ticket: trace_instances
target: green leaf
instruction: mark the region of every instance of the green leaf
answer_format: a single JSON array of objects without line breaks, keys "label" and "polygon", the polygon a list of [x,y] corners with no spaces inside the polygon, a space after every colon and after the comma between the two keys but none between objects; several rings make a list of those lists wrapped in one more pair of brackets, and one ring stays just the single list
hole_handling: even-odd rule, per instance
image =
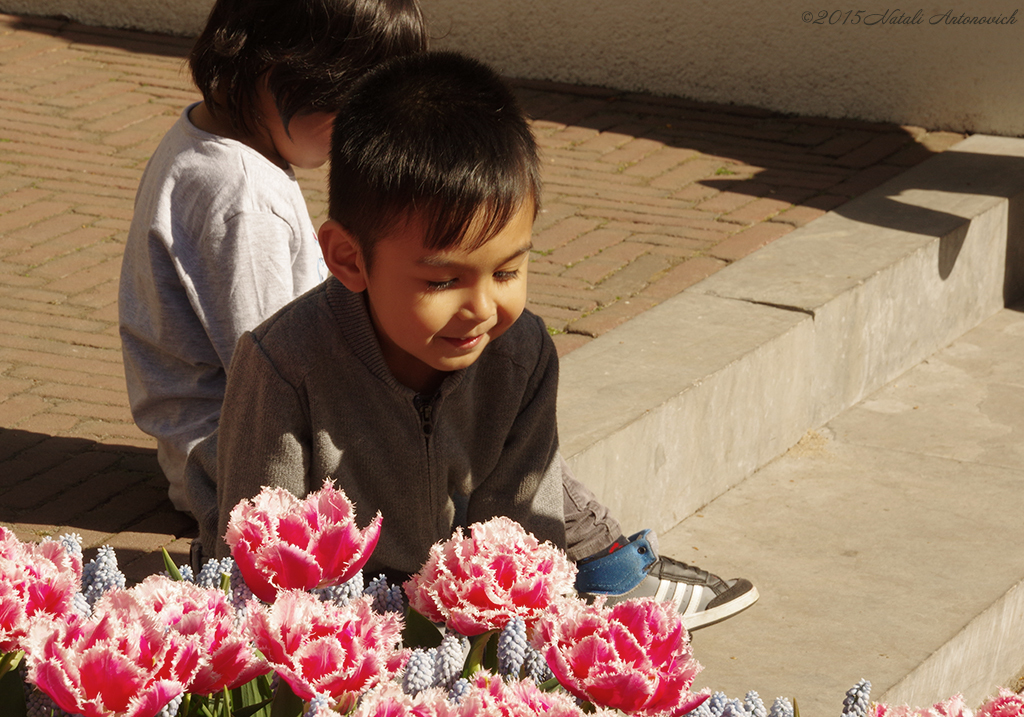
[{"label": "green leaf", "polygon": [[27,710],[22,679],[19,671],[11,669],[0,680],[0,715],[7,717],[27,717]]},{"label": "green leaf", "polygon": [[237,709],[232,713],[233,717],[253,717],[258,714],[262,717],[262,715],[266,714],[268,709],[274,701],[273,696],[260,702]]},{"label": "green leaf", "polygon": [[226,595],[231,596],[231,590],[230,575],[222,572],[221,575],[220,585],[221,589]]},{"label": "green leaf", "polygon": [[550,692],[560,688],[561,686],[557,678],[553,677],[552,678],[541,683],[538,686],[540,690],[546,692]]},{"label": "green leaf", "polygon": [[273,699],[273,692],[266,676],[259,676],[232,691],[234,702],[237,706],[233,714],[237,717],[250,717],[254,715],[261,717],[270,717],[269,706]]},{"label": "green leaf", "polygon": [[233,717],[270,717],[270,706],[273,700],[273,692],[265,675],[256,678],[233,690],[232,695],[233,702],[236,707],[232,713]]},{"label": "green leaf", "polygon": [[183,579],[180,571],[169,554],[165,547],[161,547],[162,555],[165,567],[172,580],[177,581],[182,581]]},{"label": "green leaf", "polygon": [[795,697],[792,699],[792,703],[794,711],[794,717],[800,717],[800,713],[797,701]]},{"label": "green leaf", "polygon": [[498,633],[498,630],[491,630],[475,637],[472,640],[470,652],[467,658],[462,677],[468,678],[483,667],[488,646],[492,637]]},{"label": "green leaf", "polygon": [[303,713],[304,709],[303,700],[295,694],[285,680],[281,680],[277,688],[271,707],[271,717],[300,717]]},{"label": "green leaf", "polygon": [[406,611],[405,625],[402,634],[404,646],[410,648],[428,648],[437,647],[441,643],[443,636],[439,629],[423,615],[410,607]]}]

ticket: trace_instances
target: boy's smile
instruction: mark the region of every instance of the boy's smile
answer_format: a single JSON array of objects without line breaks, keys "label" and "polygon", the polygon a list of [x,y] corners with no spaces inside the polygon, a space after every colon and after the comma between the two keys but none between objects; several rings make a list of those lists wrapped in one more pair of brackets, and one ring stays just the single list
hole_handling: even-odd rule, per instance
[{"label": "boy's smile", "polygon": [[520,208],[504,228],[478,248],[470,250],[460,247],[440,251],[424,248],[422,223],[414,217],[376,243],[368,272],[360,252],[358,259],[359,279],[353,283],[351,275],[338,277],[352,290],[365,290],[370,314],[387,365],[400,383],[420,392],[434,391],[446,373],[468,367],[477,360],[488,344],[503,334],[519,317],[525,308],[528,264],[534,213],[532,203]]}]

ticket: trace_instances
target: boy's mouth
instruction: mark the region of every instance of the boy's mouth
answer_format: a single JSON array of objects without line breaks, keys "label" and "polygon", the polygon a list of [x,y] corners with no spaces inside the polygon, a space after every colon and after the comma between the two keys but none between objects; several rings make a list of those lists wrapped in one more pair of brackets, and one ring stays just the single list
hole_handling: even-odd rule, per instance
[{"label": "boy's mouth", "polygon": [[448,342],[455,348],[464,350],[473,348],[481,342],[486,334],[481,334],[467,338],[441,337]]}]

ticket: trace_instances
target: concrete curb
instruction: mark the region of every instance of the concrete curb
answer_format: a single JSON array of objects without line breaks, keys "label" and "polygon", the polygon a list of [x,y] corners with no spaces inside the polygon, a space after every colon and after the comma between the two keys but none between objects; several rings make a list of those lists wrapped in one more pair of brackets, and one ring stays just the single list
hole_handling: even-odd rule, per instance
[{"label": "concrete curb", "polygon": [[562,450],[578,475],[615,512],[627,530],[644,526],[666,531],[796,443],[806,431],[819,426],[980,323],[1024,292],[1024,210],[1024,140],[976,135],[796,231],[573,352],[563,360],[559,407]]},{"label": "concrete curb", "polygon": [[894,704],[928,704],[936,699],[934,695],[949,691],[949,685],[956,684],[972,705],[977,704],[993,693],[992,684],[1007,685],[1006,677],[1020,674],[1020,647],[1024,642],[1024,580],[1009,590],[1003,597],[982,613],[976,616],[965,628],[898,683],[885,692],[878,700]]}]

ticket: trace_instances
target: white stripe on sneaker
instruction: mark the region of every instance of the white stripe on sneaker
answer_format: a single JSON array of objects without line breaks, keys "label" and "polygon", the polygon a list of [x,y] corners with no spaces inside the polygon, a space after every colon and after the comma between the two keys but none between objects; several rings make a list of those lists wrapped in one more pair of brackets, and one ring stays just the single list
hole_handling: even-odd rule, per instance
[{"label": "white stripe on sneaker", "polygon": [[674,587],[673,597],[671,601],[676,611],[679,611],[682,601],[686,595],[686,590],[684,586],[678,583],[673,583]]},{"label": "white stripe on sneaker", "polygon": [[695,585],[692,589],[689,602],[683,614],[685,616],[691,615],[698,612],[702,594],[704,587]]},{"label": "white stripe on sneaker", "polygon": [[668,591],[675,583],[661,579],[659,582],[659,586],[653,599],[658,602],[666,601],[668,597]]}]

